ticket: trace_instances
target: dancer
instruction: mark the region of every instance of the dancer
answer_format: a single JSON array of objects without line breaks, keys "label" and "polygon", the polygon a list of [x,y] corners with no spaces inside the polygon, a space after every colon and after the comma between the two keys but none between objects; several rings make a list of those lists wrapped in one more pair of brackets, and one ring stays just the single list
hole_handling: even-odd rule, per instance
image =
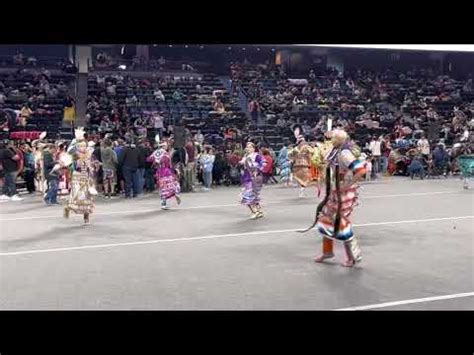
[{"label": "dancer", "polygon": [[160,142],[158,134],[155,138],[158,144],[159,148],[152,153],[147,159],[148,162],[151,162],[156,169],[155,175],[159,188],[161,203],[161,208],[164,210],[168,209],[167,204],[167,200],[175,196],[178,206],[181,202],[180,193],[180,186],[176,171],[172,168],[170,151],[171,149],[171,144],[167,141]]},{"label": "dancer", "polygon": [[328,146],[320,151],[322,155],[321,165],[325,166],[326,174],[325,178],[326,190],[324,199],[318,206],[314,223],[307,231],[317,225],[319,231],[323,237],[323,254],[315,258],[315,262],[322,262],[327,259],[334,257],[334,240],[343,242],[346,256],[343,266],[352,267],[357,262],[361,261],[361,252],[353,232],[350,216],[357,203],[359,185],[357,181],[362,180],[366,172],[365,163],[359,159],[361,150],[349,141],[347,133],[341,129],[337,129],[328,133],[326,137],[331,138],[332,148],[328,154]]},{"label": "dancer", "polygon": [[262,188],[263,182],[262,172],[265,166],[265,161],[261,155],[257,153],[255,146],[252,142],[248,142],[245,149],[245,154],[239,164],[243,166],[244,171],[241,177],[241,181],[243,186],[241,194],[241,203],[249,207],[251,214],[251,219],[254,219],[264,217],[260,203],[260,192]]},{"label": "dancer", "polygon": [[284,183],[286,187],[290,187],[289,186],[292,180],[291,171],[291,162],[288,155],[289,154],[289,150],[287,146],[283,146],[279,152],[277,160],[278,167],[280,168],[280,181]]},{"label": "dancer", "polygon": [[297,146],[289,152],[289,157],[292,161],[293,176],[300,188],[299,191],[299,198],[303,197],[305,189],[313,182],[317,180],[316,170],[312,170],[312,157],[314,153],[314,148],[309,145],[302,134],[302,130],[299,125],[295,125],[293,128]]},{"label": "dancer", "polygon": [[457,158],[461,173],[461,176],[463,180],[463,188],[465,189],[469,189],[469,179],[473,178],[474,176],[474,154],[463,154],[465,155],[461,155]]},{"label": "dancer", "polygon": [[75,138],[68,149],[69,157],[63,156],[60,162],[60,166],[72,166],[73,171],[71,181],[71,189],[67,203],[64,209],[64,217],[68,219],[71,211],[77,214],[83,214],[84,224],[89,226],[90,222],[90,215],[93,211],[95,207],[94,196],[98,194],[94,184],[94,173],[97,169],[97,165],[94,160],[91,149],[88,148],[87,142],[84,138],[84,133],[83,128],[79,128],[75,130]]},{"label": "dancer", "polygon": [[[59,174],[58,189],[58,196],[63,196],[65,197],[69,195],[70,190],[71,176],[71,172],[69,167],[63,166],[60,170]],[[66,152],[67,144],[64,142],[57,142],[58,149],[56,159],[60,161],[64,159],[68,159],[66,156],[69,154]]]}]

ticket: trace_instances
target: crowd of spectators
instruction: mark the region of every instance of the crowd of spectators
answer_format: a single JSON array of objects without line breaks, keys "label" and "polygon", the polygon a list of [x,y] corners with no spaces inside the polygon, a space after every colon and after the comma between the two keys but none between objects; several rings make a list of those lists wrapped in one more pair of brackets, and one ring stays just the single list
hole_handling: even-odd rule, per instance
[{"label": "crowd of spectators", "polygon": [[328,120],[332,119],[333,125],[342,127],[363,147],[367,146],[374,137],[387,143],[386,155],[390,154],[392,148],[416,146],[418,140],[424,134],[432,151],[440,142],[449,147],[455,143],[473,139],[472,131],[474,127],[474,95],[472,78],[462,81],[457,81],[445,75],[440,75],[430,70],[413,70],[401,73],[390,70],[376,72],[360,70],[348,70],[343,74],[334,69],[317,72],[311,70],[305,78],[290,79],[281,68],[233,64],[231,68],[231,76],[232,84],[246,95],[250,103],[249,111],[255,121],[260,114],[265,123],[276,126],[278,135],[291,138],[291,132],[288,128],[297,123],[301,124],[307,140],[321,140]]},{"label": "crowd of spectators", "polygon": [[5,70],[0,73],[0,124],[5,138],[17,132],[46,131],[54,135],[62,122],[65,108],[74,106],[74,99],[71,94],[72,84],[75,79],[74,75],[65,73],[60,69],[35,68],[21,67],[23,68]]},{"label": "crowd of spectators", "polygon": [[[242,147],[247,140],[256,141],[261,153],[268,161],[265,182],[275,182],[274,176],[279,165],[276,152],[290,148],[293,139],[291,127],[297,123],[301,125],[307,140],[312,143],[322,139],[329,119],[334,127],[343,127],[362,149],[364,158],[370,163],[372,178],[381,174],[442,175],[457,169],[453,166],[455,155],[472,149],[474,122],[474,95],[471,78],[461,81],[426,70],[416,70],[400,73],[390,70],[375,72],[359,70],[347,70],[344,75],[333,69],[316,72],[312,70],[304,78],[290,78],[281,67],[232,64],[229,88],[216,75],[159,75],[156,71],[144,79],[125,72],[95,73],[89,75],[86,120],[88,124],[89,140],[96,146],[95,153],[97,160],[103,162],[101,154],[104,136],[118,159],[113,164],[106,158],[108,166],[115,164],[119,183],[103,191],[123,192],[129,169],[140,169],[135,195],[154,191],[153,168],[145,159],[154,149],[155,137],[176,139],[175,126],[184,126],[185,147],[173,150],[173,164],[180,174],[183,191],[194,190],[196,177],[207,191],[212,184],[239,184],[239,173],[237,164],[243,154]],[[59,100],[57,110],[72,104],[74,99],[67,95],[67,81],[51,74],[47,69],[23,68],[18,71],[0,75],[0,108],[10,107],[13,101],[17,102],[19,125],[26,129],[36,116],[51,107],[51,100]],[[248,104],[248,113],[242,111],[242,100]],[[130,150],[136,152],[123,158],[122,153]],[[98,186],[103,181],[99,175]]]}]

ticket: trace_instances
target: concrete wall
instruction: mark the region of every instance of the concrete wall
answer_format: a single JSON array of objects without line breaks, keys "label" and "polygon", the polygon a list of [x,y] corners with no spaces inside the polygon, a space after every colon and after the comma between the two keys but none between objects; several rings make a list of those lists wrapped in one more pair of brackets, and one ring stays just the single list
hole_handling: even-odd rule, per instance
[{"label": "concrete wall", "polygon": [[75,56],[76,60],[76,64],[78,67],[79,73],[88,73],[88,63],[92,63],[92,47],[88,45],[77,45],[76,47]]}]

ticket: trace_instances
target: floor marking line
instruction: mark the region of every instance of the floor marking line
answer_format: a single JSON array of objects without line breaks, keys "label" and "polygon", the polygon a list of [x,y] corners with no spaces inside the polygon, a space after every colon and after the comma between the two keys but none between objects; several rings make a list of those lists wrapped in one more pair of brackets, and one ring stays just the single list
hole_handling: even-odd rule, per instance
[{"label": "floor marking line", "polygon": [[468,293],[463,293],[440,296],[438,296],[421,298],[406,300],[389,302],[377,304],[344,308],[335,310],[339,311],[350,311],[367,310],[383,308],[402,305],[430,302],[442,300],[455,299],[459,298],[474,297],[474,292],[466,292]]},{"label": "floor marking line", "polygon": [[[359,199],[363,200],[384,198],[399,197],[405,197],[416,196],[431,195],[455,193],[460,192],[456,190],[451,191],[447,191],[429,192],[405,194],[402,194],[363,196]],[[155,208],[130,210],[108,211],[94,213],[94,215],[112,215],[116,214],[139,213],[156,212],[160,211],[160,207]],[[62,214],[56,214],[58,215],[34,216],[17,217],[0,219],[0,223],[3,222],[16,221],[23,220],[46,219],[63,218]],[[240,206],[239,202],[234,204],[207,205],[199,206],[195,206],[183,207],[177,208],[180,210],[205,209],[208,208],[214,208],[235,207]],[[285,203],[285,199],[280,201],[270,201],[263,204],[264,205],[272,205],[276,204]],[[73,214],[71,217],[80,217],[82,216]],[[1,213],[0,216],[4,216]]]},{"label": "floor marking line", "polygon": [[[231,237],[238,237],[256,235],[274,234],[283,233],[292,233],[302,229],[303,227],[298,228],[280,230],[260,231],[214,235],[191,237],[152,240],[116,243],[89,245],[70,247],[30,250],[11,252],[4,252],[0,253],[0,256],[8,256],[43,253],[62,251],[91,249],[138,245],[166,243],[188,241],[203,240],[224,238]],[[360,224],[354,224],[354,227],[367,227],[381,225],[385,225],[409,223],[431,222],[434,221],[453,220],[474,218],[474,216],[459,216],[457,217],[448,217],[412,220],[379,222]]]}]

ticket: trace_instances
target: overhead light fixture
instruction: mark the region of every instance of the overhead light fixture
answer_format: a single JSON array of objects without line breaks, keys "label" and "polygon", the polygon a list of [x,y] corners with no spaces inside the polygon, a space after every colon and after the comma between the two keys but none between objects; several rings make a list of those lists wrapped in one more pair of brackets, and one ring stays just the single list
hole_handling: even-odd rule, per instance
[{"label": "overhead light fixture", "polygon": [[120,65],[119,64],[118,69],[125,70],[126,70],[127,66],[126,68],[126,65]]},{"label": "overhead light fixture", "polygon": [[123,55],[124,54],[125,46],[122,46],[121,49],[121,55]]}]

